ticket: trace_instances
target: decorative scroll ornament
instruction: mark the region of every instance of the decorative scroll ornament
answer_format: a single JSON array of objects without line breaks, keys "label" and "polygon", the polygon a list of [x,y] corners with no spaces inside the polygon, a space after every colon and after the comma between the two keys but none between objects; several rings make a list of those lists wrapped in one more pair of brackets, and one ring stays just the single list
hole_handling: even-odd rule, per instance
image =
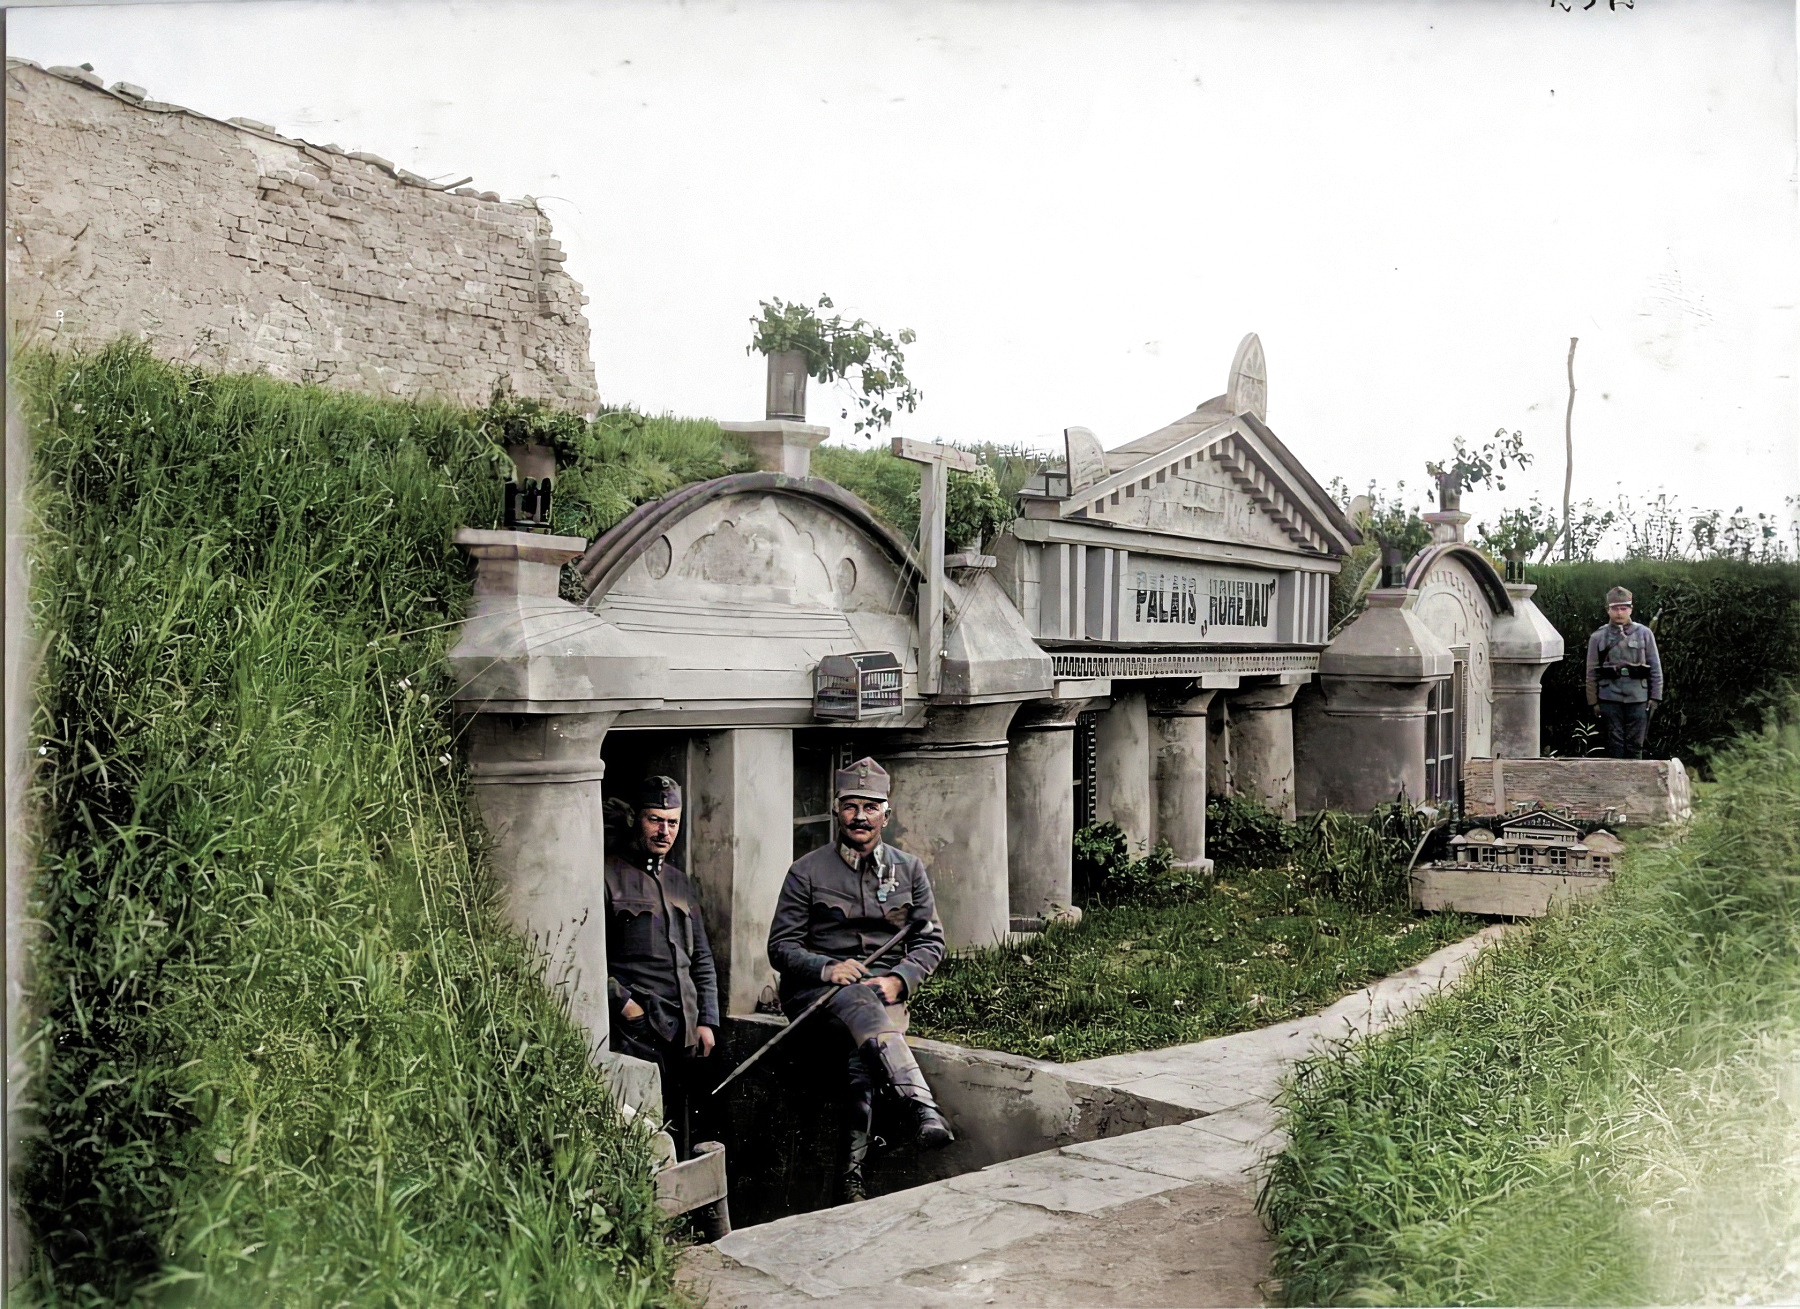
[{"label": "decorative scroll ornament", "polygon": [[1259,337],[1253,332],[1242,338],[1233,360],[1226,395],[1227,409],[1234,415],[1248,414],[1264,422],[1267,417],[1267,387],[1266,364]]},{"label": "decorative scroll ornament", "polygon": [[1065,443],[1071,491],[1073,493],[1104,480],[1109,475],[1102,448],[1096,435],[1090,430],[1083,427],[1070,427],[1065,429]]}]

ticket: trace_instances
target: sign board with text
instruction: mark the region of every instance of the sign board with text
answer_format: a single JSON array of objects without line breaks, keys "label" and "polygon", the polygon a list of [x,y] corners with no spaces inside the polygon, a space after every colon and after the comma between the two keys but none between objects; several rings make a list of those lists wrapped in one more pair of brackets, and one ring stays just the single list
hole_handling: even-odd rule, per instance
[{"label": "sign board with text", "polygon": [[1129,561],[1119,587],[1117,639],[1123,641],[1168,644],[1189,642],[1266,644],[1277,641],[1277,596],[1279,575],[1272,571],[1133,556]]}]

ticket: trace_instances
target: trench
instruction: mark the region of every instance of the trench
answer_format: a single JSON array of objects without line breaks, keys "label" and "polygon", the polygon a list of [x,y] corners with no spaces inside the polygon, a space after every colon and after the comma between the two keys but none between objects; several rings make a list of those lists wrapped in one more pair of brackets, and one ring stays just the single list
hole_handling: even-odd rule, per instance
[{"label": "trench", "polygon": [[[1092,1141],[1191,1120],[1197,1111],[1068,1077],[1055,1065],[1023,1057],[914,1038],[909,1042],[958,1138],[942,1150],[921,1153],[905,1142],[872,1153],[865,1169],[871,1195],[884,1194],[982,1169],[989,1165],[1085,1141]],[[707,1122],[703,1116],[694,1127],[715,1133],[725,1143],[731,1220],[735,1227],[746,1227],[836,1205],[843,1158],[847,1048],[831,1040],[823,1023],[813,1032],[803,1028],[725,1091]],[[722,1037],[733,1067],[749,1057],[784,1025],[778,1018],[728,1017]],[[905,1136],[897,1109],[884,1098],[878,1103],[876,1133],[898,1143]]]}]

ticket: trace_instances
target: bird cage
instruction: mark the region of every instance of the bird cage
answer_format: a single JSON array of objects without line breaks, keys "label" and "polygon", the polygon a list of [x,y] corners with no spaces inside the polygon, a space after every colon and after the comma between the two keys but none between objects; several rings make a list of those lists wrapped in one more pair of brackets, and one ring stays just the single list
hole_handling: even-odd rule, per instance
[{"label": "bird cage", "polygon": [[894,654],[882,650],[825,656],[815,670],[814,717],[821,719],[856,722],[901,713],[903,709],[902,690],[903,666]]}]

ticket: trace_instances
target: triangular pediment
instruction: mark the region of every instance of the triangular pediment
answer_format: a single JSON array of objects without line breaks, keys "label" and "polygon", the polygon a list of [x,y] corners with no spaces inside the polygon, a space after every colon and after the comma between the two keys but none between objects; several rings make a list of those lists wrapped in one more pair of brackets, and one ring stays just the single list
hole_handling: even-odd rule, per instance
[{"label": "triangular pediment", "polygon": [[1341,514],[1253,416],[1228,416],[1210,402],[1173,424],[1106,453],[1108,476],[1075,492],[1058,507],[1063,518],[1214,541],[1225,541],[1335,556],[1346,554],[1356,538]]},{"label": "triangular pediment", "polygon": [[1576,824],[1544,810],[1539,810],[1501,823],[1502,830],[1507,833],[1564,834],[1580,834]]}]

